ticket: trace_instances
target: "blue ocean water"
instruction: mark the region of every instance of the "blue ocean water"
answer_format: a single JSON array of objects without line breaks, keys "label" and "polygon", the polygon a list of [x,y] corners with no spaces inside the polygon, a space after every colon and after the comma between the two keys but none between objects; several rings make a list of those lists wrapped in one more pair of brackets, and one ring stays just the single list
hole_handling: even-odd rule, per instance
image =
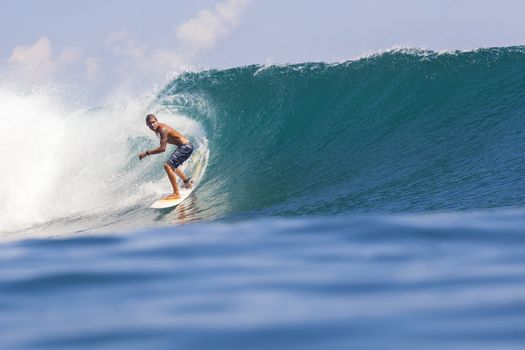
[{"label": "blue ocean water", "polygon": [[[0,191],[9,204],[2,205],[0,257],[0,347],[8,349],[234,349],[522,349],[525,345],[525,255],[524,208],[525,50],[521,47],[443,53],[415,50],[392,51],[345,63],[312,63],[276,66],[251,66],[182,74],[165,86],[152,101],[129,108],[120,106],[99,108],[52,121],[58,128],[83,130],[76,143],[59,133],[42,142],[52,149],[57,141],[72,145],[71,154],[53,153],[40,161],[42,185],[32,188],[53,199],[51,205],[18,203],[6,185]],[[202,152],[209,155],[205,174],[189,201],[172,210],[152,211],[146,206],[167,188],[161,157],[139,162],[137,153],[158,143],[147,132],[143,118],[150,111],[189,135]],[[98,125],[100,120],[114,120],[118,128],[106,133]],[[17,205],[25,205],[25,215],[15,215]],[[77,161],[80,152],[92,165]],[[111,205],[114,197],[120,198],[120,206]]]}]

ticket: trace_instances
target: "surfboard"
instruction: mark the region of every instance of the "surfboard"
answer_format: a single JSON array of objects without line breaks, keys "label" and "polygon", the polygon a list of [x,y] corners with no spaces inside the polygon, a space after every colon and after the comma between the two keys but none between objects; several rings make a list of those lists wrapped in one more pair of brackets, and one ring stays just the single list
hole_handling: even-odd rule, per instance
[{"label": "surfboard", "polygon": [[154,209],[162,209],[174,207],[178,205],[188,198],[198,185],[204,174],[206,168],[209,155],[209,151],[207,147],[207,141],[205,141],[191,156],[185,164],[183,164],[182,169],[187,175],[190,175],[193,181],[193,185],[191,189],[183,188],[182,184],[179,181],[179,192],[181,197],[177,199],[163,199],[170,195],[168,194],[163,195],[162,198],[154,202],[150,207]]},{"label": "surfboard", "polygon": [[163,209],[177,206],[178,205],[184,201],[185,199],[189,197],[195,187],[195,184],[192,189],[179,189],[179,192],[181,197],[177,199],[164,199],[162,198],[154,202],[150,207],[150,208],[159,209]]}]

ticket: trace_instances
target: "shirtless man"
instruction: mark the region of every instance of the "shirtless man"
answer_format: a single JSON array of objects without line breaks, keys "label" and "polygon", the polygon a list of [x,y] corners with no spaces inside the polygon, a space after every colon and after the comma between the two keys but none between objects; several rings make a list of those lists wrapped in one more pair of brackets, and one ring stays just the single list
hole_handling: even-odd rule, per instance
[{"label": "shirtless man", "polygon": [[176,199],[180,198],[180,195],[176,179],[175,174],[179,176],[182,180],[185,188],[192,188],[193,183],[190,177],[187,177],[182,170],[178,169],[181,164],[189,158],[193,151],[193,146],[185,136],[166,124],[159,123],[155,115],[149,113],[146,118],[146,125],[160,137],[160,146],[152,150],[148,150],[139,154],[139,159],[141,160],[150,155],[164,152],[168,143],[178,146],[177,148],[164,165],[164,168],[167,174],[173,189],[173,193],[165,198],[163,199]]}]

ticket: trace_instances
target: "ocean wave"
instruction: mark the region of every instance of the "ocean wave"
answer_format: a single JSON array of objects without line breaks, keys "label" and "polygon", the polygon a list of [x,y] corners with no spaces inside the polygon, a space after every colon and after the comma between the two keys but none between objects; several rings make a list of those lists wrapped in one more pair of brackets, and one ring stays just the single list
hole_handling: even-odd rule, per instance
[{"label": "ocean wave", "polygon": [[[153,112],[209,149],[210,158],[204,179],[194,192],[193,201],[187,208],[192,220],[269,216],[334,215],[345,213],[419,213],[525,206],[524,174],[525,50],[522,46],[449,52],[412,49],[397,49],[339,63],[314,62],[289,65],[254,65],[227,69],[185,73],[175,78],[151,101],[129,101],[125,104],[73,113],[56,106],[53,99],[0,93],[3,112],[18,110],[12,117],[22,122],[2,130],[0,149],[3,161],[0,191],[3,198],[0,225],[4,231],[43,223],[82,223],[66,230],[84,230],[125,222],[130,226],[169,224],[188,221],[175,219],[164,213],[143,213],[148,203],[170,189],[162,168],[163,156],[138,163],[136,153],[157,143],[144,125],[144,114]],[[18,145],[16,158],[11,150],[24,125],[39,135],[36,143]]]}]

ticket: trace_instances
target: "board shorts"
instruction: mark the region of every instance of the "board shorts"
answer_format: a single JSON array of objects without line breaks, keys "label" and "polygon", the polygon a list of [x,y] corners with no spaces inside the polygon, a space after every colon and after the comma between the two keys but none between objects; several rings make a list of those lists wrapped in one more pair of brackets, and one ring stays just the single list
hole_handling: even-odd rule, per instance
[{"label": "board shorts", "polygon": [[191,143],[187,143],[178,147],[170,157],[167,162],[174,170],[176,169],[184,162],[189,158],[193,151],[193,147]]}]

